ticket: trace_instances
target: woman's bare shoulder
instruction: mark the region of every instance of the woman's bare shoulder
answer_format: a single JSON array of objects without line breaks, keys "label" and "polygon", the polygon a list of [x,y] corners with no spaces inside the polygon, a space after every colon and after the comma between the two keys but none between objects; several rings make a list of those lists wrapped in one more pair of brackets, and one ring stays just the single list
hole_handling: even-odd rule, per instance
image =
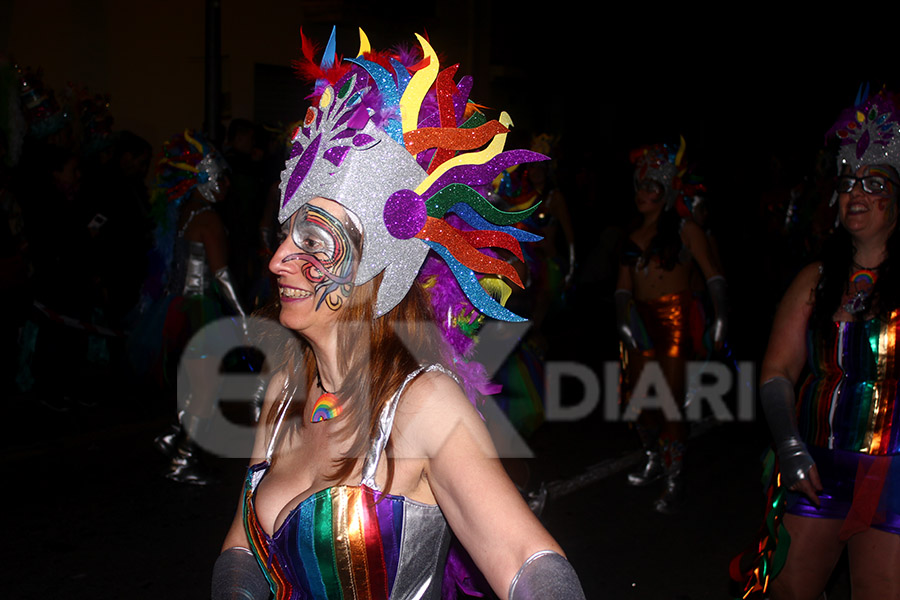
[{"label": "woman's bare shoulder", "polygon": [[[410,441],[429,455],[441,448],[448,437],[464,432],[468,438],[481,444],[490,441],[481,416],[469,400],[458,383],[449,375],[439,372],[428,372],[415,379],[410,385],[399,402],[396,414],[395,427]],[[486,446],[485,451],[490,451]]]},{"label": "woman's bare shoulder", "polygon": [[404,396],[404,402],[411,408],[427,410],[449,411],[474,409],[469,401],[460,385],[452,376],[439,370],[425,372],[411,382]]},{"label": "woman's bare shoulder", "polygon": [[820,279],[822,270],[822,263],[818,261],[806,265],[796,276],[785,294],[785,298],[812,304],[814,293]]}]

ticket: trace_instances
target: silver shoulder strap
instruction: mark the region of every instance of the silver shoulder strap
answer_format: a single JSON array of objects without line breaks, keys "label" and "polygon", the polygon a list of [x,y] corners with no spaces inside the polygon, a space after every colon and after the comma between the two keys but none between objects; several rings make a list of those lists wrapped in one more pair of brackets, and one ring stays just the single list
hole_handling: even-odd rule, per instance
[{"label": "silver shoulder strap", "polygon": [[378,432],[366,455],[363,467],[361,484],[373,489],[378,489],[375,482],[375,478],[380,459],[390,437],[397,406],[400,398],[408,385],[417,377],[424,372],[440,371],[456,380],[456,376],[441,365],[433,364],[434,365],[421,366],[409,374],[393,395],[380,414]]}]

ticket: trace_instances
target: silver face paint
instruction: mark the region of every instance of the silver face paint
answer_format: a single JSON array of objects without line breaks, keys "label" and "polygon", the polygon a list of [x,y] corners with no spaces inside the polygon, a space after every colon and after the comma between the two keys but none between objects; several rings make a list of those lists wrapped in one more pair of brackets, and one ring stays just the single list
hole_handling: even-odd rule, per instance
[{"label": "silver face paint", "polygon": [[212,203],[218,200],[222,190],[221,183],[228,170],[228,166],[225,161],[217,152],[213,151],[206,155],[198,165],[198,172],[207,176],[207,180],[203,183],[198,184],[196,188],[203,198]]}]

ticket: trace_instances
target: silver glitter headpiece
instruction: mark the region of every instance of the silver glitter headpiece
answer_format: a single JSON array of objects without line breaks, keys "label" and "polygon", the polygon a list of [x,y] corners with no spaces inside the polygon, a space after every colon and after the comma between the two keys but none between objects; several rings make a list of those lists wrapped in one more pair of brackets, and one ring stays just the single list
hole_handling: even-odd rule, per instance
[{"label": "silver glitter headpiece", "polygon": [[630,159],[635,166],[634,178],[635,186],[645,180],[651,180],[663,185],[666,208],[671,208],[677,199],[680,186],[681,165],[683,160],[685,145],[684,137],[681,137],[679,149],[675,152],[668,144],[656,144],[639,148],[631,152]]},{"label": "silver glitter headpiece", "polygon": [[[464,76],[459,83],[453,81],[457,66],[441,71],[436,53],[425,39],[417,35],[425,59],[407,66],[398,53],[373,53],[361,29],[359,56],[342,64],[334,58],[334,30],[325,52],[311,105],[293,137],[291,154],[282,173],[279,221],[284,223],[302,206],[317,196],[336,201],[359,218],[363,229],[363,249],[355,281],[359,286],[384,271],[375,309],[376,318],[388,312],[407,294],[430,249],[435,251],[448,265],[473,305],[484,314],[501,320],[522,320],[494,300],[482,287],[474,272],[502,275],[521,286],[516,270],[504,261],[478,249],[499,246],[521,257],[520,241],[535,241],[536,237],[511,226],[533,212],[504,213],[493,208],[475,188],[484,188],[503,170],[513,165],[547,159],[531,151],[502,152],[511,121],[505,112],[496,121],[488,121],[467,102],[472,79]],[[443,218],[452,211],[470,226],[463,230],[452,227]]]},{"label": "silver glitter headpiece", "polygon": [[223,179],[228,171],[228,166],[225,160],[216,150],[213,150],[205,155],[203,159],[197,166],[199,183],[196,186],[199,193],[209,202],[213,203],[217,201]]},{"label": "silver glitter headpiece", "polygon": [[837,136],[840,146],[838,151],[837,164],[839,174],[846,166],[854,173],[861,167],[867,165],[890,165],[900,174],[900,117],[896,97],[890,92],[882,90],[872,97],[868,98],[868,85],[858,93],[854,106],[843,111],[827,134],[827,138]]}]

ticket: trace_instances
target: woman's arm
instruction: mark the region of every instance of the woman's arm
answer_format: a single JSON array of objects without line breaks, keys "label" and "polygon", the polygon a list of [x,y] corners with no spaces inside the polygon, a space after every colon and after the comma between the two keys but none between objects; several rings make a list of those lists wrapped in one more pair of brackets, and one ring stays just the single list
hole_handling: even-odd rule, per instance
[{"label": "woman's arm", "polygon": [[[197,227],[198,235],[204,246],[211,271],[215,278],[219,292],[234,312],[244,319],[247,315],[242,306],[228,265],[227,234],[221,219],[213,209],[197,215],[191,227]],[[242,318],[241,322],[245,337],[249,335],[245,323]]]},{"label": "woman's arm", "polygon": [[[270,596],[270,589],[266,578],[260,569],[255,557],[250,550],[243,523],[242,501],[239,501],[237,511],[224,541],[221,553],[214,566],[211,596],[212,600],[267,600]],[[250,465],[256,464],[264,460],[269,437],[268,416],[274,405],[283,386],[284,376],[279,373],[272,377],[267,390],[256,433]]]},{"label": "woman's arm", "polygon": [[709,247],[708,241],[704,232],[696,223],[690,220],[685,220],[681,232],[683,242],[700,268],[706,280],[722,275],[714,262]]},{"label": "woman's arm", "polygon": [[[498,460],[493,443],[481,418],[457,385],[448,376],[428,375],[415,382],[405,395],[397,424],[403,438],[402,448],[421,451],[426,460],[425,475],[436,500],[452,529],[500,598],[509,598],[510,585],[519,574],[513,598],[577,599],[583,597],[576,575],[565,560],[559,561],[550,557],[563,555],[561,548],[529,509]],[[535,580],[545,581],[544,575],[538,575],[541,569],[548,569],[553,573],[561,573],[556,592],[534,589]],[[549,553],[535,556],[543,550]]]},{"label": "woman's arm", "polygon": [[616,288],[614,295],[617,325],[617,331],[621,340],[629,350],[635,350],[639,348],[635,328],[639,319],[636,312],[632,310],[633,284],[630,266],[620,264]]},{"label": "woman's arm", "polygon": [[819,277],[819,264],[815,263],[803,269],[790,286],[778,308],[760,374],[760,401],[770,427],[778,454],[784,484],[789,488],[802,492],[814,502],[818,503],[816,491],[822,488],[815,465],[799,438],[796,421],[794,388],[801,373],[807,357],[806,342],[808,322],[812,314],[814,293]]},{"label": "woman's arm", "polygon": [[[268,425],[269,415],[279,399],[280,393],[283,389],[285,377],[283,373],[279,372],[272,376],[268,385],[256,430],[250,462],[251,466],[259,463],[265,460],[267,445],[269,441],[270,428]],[[240,500],[235,517],[223,543],[222,552],[234,546],[248,548],[248,543],[243,524],[242,507]]]},{"label": "woman's arm", "polygon": [[684,223],[682,230],[682,238],[686,246],[690,251],[705,277],[707,288],[715,314],[712,325],[712,339],[716,350],[720,350],[724,345],[727,328],[727,297],[725,280],[718,268],[709,247],[708,240],[705,234],[697,224],[689,220]]}]

